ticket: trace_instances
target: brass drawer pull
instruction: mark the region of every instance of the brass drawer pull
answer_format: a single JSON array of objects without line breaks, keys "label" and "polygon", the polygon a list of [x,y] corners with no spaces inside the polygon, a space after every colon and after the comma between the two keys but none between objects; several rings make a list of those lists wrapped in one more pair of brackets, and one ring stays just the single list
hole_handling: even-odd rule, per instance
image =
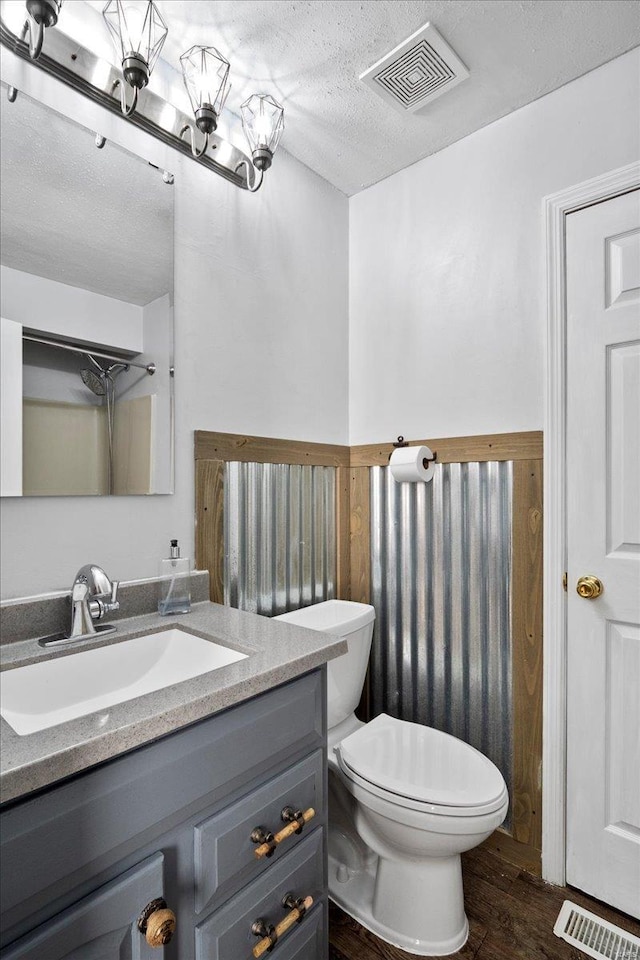
[{"label": "brass drawer pull", "polygon": [[139,931],[144,934],[148,945],[153,948],[162,947],[170,942],[176,927],[176,916],[173,911],[167,908],[167,902],[162,898],[157,898],[146,905],[137,921]]},{"label": "brass drawer pull", "polygon": [[286,807],[282,810],[281,818],[287,825],[274,835],[264,827],[256,827],[251,834],[252,842],[260,844],[254,852],[257,859],[272,856],[279,844],[294,834],[299,834],[306,823],[315,816],[315,810],[311,807],[303,812],[290,807]]},{"label": "brass drawer pull", "polygon": [[296,899],[293,894],[288,893],[282,900],[282,905],[290,910],[286,917],[275,926],[267,923],[264,918],[259,918],[252,924],[251,933],[262,938],[253,948],[253,956],[258,960],[264,953],[271,952],[281,937],[291,929],[296,923],[300,923],[314,902],[311,896],[304,898]]}]

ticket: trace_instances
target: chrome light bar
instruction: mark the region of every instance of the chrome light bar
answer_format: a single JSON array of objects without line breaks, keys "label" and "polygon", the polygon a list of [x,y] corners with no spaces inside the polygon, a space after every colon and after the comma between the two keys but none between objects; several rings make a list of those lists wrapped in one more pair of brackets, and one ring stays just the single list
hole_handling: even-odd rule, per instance
[{"label": "chrome light bar", "polygon": [[[33,64],[118,115],[122,115],[120,89],[122,74],[120,70],[57,30],[49,30],[43,50],[36,62],[31,58],[28,41],[12,32],[0,11],[0,43],[21,58]],[[191,146],[181,137],[181,133],[192,121],[192,117],[147,88],[138,103],[135,111],[128,119],[137,126],[243,189],[249,189],[248,178],[253,165],[249,156],[214,132],[210,134],[207,150],[199,157],[193,157]]]}]

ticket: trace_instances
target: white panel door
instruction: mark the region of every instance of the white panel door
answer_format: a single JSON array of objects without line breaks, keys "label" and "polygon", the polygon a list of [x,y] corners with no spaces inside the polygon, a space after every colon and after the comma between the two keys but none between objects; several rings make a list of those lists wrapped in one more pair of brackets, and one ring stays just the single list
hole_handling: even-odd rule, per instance
[{"label": "white panel door", "polygon": [[[634,916],[640,917],[640,191],[624,195],[567,216],[567,449],[568,590],[567,882]],[[602,585],[602,594],[591,598],[579,596],[577,585],[585,577],[595,577]],[[598,585],[589,580],[581,585],[583,592],[597,591]]]}]

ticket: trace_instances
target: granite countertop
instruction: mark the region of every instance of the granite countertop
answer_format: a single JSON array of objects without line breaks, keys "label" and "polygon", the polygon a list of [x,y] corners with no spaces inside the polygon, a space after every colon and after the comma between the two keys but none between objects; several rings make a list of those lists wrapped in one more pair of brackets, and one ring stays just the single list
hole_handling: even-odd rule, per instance
[{"label": "granite countertop", "polygon": [[241,702],[294,678],[346,652],[346,642],[337,637],[208,602],[195,603],[189,614],[164,617],[153,614],[118,620],[116,633],[53,650],[40,647],[35,639],[10,643],[0,649],[0,668],[5,670],[51,658],[67,656],[148,633],[177,627],[247,654],[247,658],[192,679],[30,735],[18,736],[3,718],[0,723],[0,801],[4,803],[46,786]]}]

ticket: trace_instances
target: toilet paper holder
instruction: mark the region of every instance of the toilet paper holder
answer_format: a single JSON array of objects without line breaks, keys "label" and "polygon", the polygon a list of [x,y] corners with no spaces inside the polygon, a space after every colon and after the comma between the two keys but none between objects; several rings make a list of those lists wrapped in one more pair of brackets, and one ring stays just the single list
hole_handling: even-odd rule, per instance
[{"label": "toilet paper holder", "polygon": [[[410,445],[401,434],[397,438],[397,440],[391,445],[396,449],[406,447]],[[437,462],[437,451],[434,450],[431,458],[423,458],[423,465],[426,470],[428,468],[429,464]],[[389,454],[389,460],[391,460],[392,454]]]}]

